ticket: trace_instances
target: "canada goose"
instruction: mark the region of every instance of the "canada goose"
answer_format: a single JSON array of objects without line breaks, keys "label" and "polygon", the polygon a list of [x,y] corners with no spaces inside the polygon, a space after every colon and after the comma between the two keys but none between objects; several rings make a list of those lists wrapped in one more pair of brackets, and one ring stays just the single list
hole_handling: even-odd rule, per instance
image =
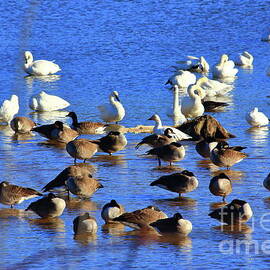
[{"label": "canada goose", "polygon": [[29,51],[25,51],[24,54],[24,61],[25,59],[24,70],[25,72],[31,75],[38,76],[43,76],[56,73],[57,72],[61,70],[59,66],[52,61],[44,60],[39,60],[33,61],[33,56],[31,52]]},{"label": "canada goose", "polygon": [[210,150],[208,141],[204,139],[203,139],[196,143],[196,144],[195,148],[198,154],[205,158],[209,158],[210,156]]},{"label": "canada goose", "polygon": [[107,125],[105,125],[102,123],[86,121],[88,122],[78,122],[78,120],[77,116],[75,112],[70,112],[65,116],[73,118],[72,119],[72,123],[71,128],[79,132],[79,134],[91,134],[104,133],[104,130]]},{"label": "canada goose", "polygon": [[210,153],[210,158],[212,162],[213,163],[217,166],[222,167],[227,167],[227,169],[237,163],[241,161],[249,155],[246,154],[241,152],[237,149],[234,149],[227,146],[223,147],[221,143],[216,144],[216,142],[211,142],[209,143]]},{"label": "canada goose", "polygon": [[111,223],[115,222],[112,220],[117,217],[118,217],[124,213],[124,209],[122,205],[118,204],[115,200],[111,200],[110,202],[104,205],[101,212],[101,216],[105,222],[106,223]]},{"label": "canada goose", "polygon": [[191,139],[191,136],[190,136],[179,130],[173,127],[167,126],[163,126],[160,118],[158,114],[154,114],[147,120],[151,120],[155,121],[155,125],[153,129],[153,133],[161,135],[163,135],[166,129],[169,128],[170,128],[172,132],[171,131],[171,136],[176,140],[174,141],[178,141],[186,139]]},{"label": "canada goose", "polygon": [[68,192],[70,192],[75,195],[83,199],[86,199],[91,197],[93,193],[97,191],[97,189],[102,188],[103,188],[103,185],[101,184],[94,178],[89,174],[89,173],[85,175],[81,175],[71,176],[67,178],[66,184]]},{"label": "canada goose", "polygon": [[245,68],[252,68],[253,66],[253,62],[254,58],[253,57],[249,52],[245,51],[243,53],[239,53],[234,62],[236,63],[234,64],[241,66]]},{"label": "canada goose", "polygon": [[229,104],[225,102],[223,102],[207,100],[202,99],[202,104],[204,107],[205,112],[214,112],[219,111],[224,109],[224,107],[229,106]]},{"label": "canada goose", "polygon": [[180,197],[182,193],[185,193],[190,192],[194,190],[198,187],[198,181],[194,174],[192,172],[185,170],[184,170],[180,173],[175,173],[170,175],[166,175],[161,177],[157,180],[153,181],[150,185],[151,186],[157,186],[164,189],[174,192],[178,193]]},{"label": "canada goose", "polygon": [[225,206],[215,210],[208,214],[210,217],[218,220],[222,223],[225,223],[229,225],[234,224],[244,223],[248,221],[252,216],[253,214],[252,210],[250,206],[247,202],[242,200],[234,199],[232,202],[226,205]]},{"label": "canada goose", "polygon": [[74,140],[69,142],[66,146],[66,150],[70,156],[74,158],[74,163],[76,166],[76,161],[77,159],[81,159],[85,161],[84,162],[88,159],[89,159],[96,153],[98,149],[98,145],[96,143],[92,143],[92,142],[86,139],[76,139]]},{"label": "canada goose", "polygon": [[51,218],[56,217],[62,215],[63,212],[66,206],[65,200],[62,199],[57,197],[52,193],[49,193],[48,195],[30,204],[25,211],[29,211],[30,210],[37,214],[38,215],[43,218]]},{"label": "canada goose", "polygon": [[55,123],[51,124],[43,125],[34,127],[30,130],[38,133],[39,133],[39,135],[48,139],[53,139],[53,138],[52,134],[53,130],[58,129],[58,126],[61,126],[60,121],[55,121]]},{"label": "canada goose", "polygon": [[196,76],[192,73],[188,71],[180,70],[178,70],[175,74],[171,76],[165,84],[177,85],[180,88],[185,88],[192,84],[194,84],[196,81]]},{"label": "canada goose", "polygon": [[0,183],[0,203],[7,205],[10,205],[13,209],[13,205],[22,203],[25,200],[33,198],[38,196],[42,196],[42,194],[34,189],[22,187],[21,186],[13,185],[6,181],[4,181]]},{"label": "canada goose", "polygon": [[118,221],[128,226],[136,229],[140,229],[145,226],[149,225],[150,223],[154,222],[159,219],[167,218],[167,215],[158,208],[153,206],[148,206],[148,207],[138,210],[132,212],[128,212],[123,214],[118,217],[114,218],[113,221]]},{"label": "canada goose", "polygon": [[98,151],[101,152],[109,153],[109,155],[118,151],[120,151],[124,149],[127,144],[127,140],[125,136],[125,135],[120,132],[116,131],[110,131],[107,135],[97,140],[91,140],[91,142],[98,145]]},{"label": "canada goose", "polygon": [[73,221],[73,230],[75,235],[80,234],[85,234],[90,233],[88,234],[93,234],[97,232],[98,226],[95,218],[90,216],[91,215],[87,212],[85,213],[80,215],[76,217]]},{"label": "canada goose", "polygon": [[36,111],[40,111],[44,112],[59,110],[67,107],[71,104],[62,98],[54,95],[47,94],[45,91],[41,91],[39,94],[35,95],[34,95],[30,98],[29,105],[30,108]]},{"label": "canada goose", "polygon": [[11,120],[10,125],[12,129],[16,133],[20,133],[22,134],[31,132],[32,128],[34,128],[36,125],[36,123],[29,118],[27,117],[16,117]]},{"label": "canada goose", "polygon": [[221,79],[229,77],[235,77],[238,71],[239,70],[235,68],[235,65],[233,61],[231,60],[229,60],[228,55],[224,54],[220,57],[220,59],[219,63],[215,66],[214,66],[212,70],[214,79],[215,78],[221,78]]},{"label": "canada goose", "polygon": [[75,165],[68,166],[67,168],[66,168],[60,173],[51,181],[42,188],[43,191],[46,192],[52,189],[65,186],[68,179],[68,178],[73,177],[81,176],[81,177],[85,176],[92,177],[92,173],[94,173],[94,171],[93,167],[87,164],[83,163]]},{"label": "canada goose", "polygon": [[177,233],[185,235],[188,235],[192,230],[192,223],[188,220],[184,219],[181,214],[177,213],[172,216],[174,217],[168,218],[160,219],[152,223],[150,223],[150,226],[154,227],[158,232],[163,233]]},{"label": "canada goose", "polygon": [[266,178],[265,178],[263,182],[263,186],[267,189],[270,190],[270,173],[269,173]]},{"label": "canada goose", "polygon": [[116,122],[116,124],[124,118],[125,114],[125,110],[123,106],[120,101],[118,92],[117,91],[113,91],[110,95],[109,100],[110,98],[110,103],[108,104],[104,104],[97,107],[98,108],[100,112],[100,116],[103,121],[108,122]]},{"label": "canada goose", "polygon": [[263,112],[259,112],[258,108],[256,106],[252,111],[246,114],[246,121],[252,126],[256,127],[265,126],[269,124],[269,119]]},{"label": "canada goose", "polygon": [[225,202],[225,200],[226,196],[230,194],[232,191],[232,185],[231,181],[228,176],[224,173],[220,173],[219,175],[215,176],[210,180],[209,189],[212,194],[216,196],[220,196],[223,197],[223,201]]},{"label": "canada goose", "polygon": [[161,160],[163,160],[169,162],[170,166],[172,165],[172,162],[174,162],[182,160],[185,156],[185,150],[184,146],[179,143],[173,142],[172,143],[160,147],[154,148],[146,152],[147,155],[156,155],[158,158],[159,166],[161,166]]},{"label": "canada goose", "polygon": [[18,113],[19,109],[18,96],[16,95],[12,95],[10,100],[4,100],[0,108],[0,120],[9,124],[12,119],[13,119],[14,115]]},{"label": "canada goose", "polygon": [[146,144],[154,148],[162,146],[170,143],[175,141],[175,140],[172,135],[174,134],[172,129],[170,128],[166,128],[164,131],[164,135],[153,134],[148,136],[144,137],[141,142],[137,144],[135,148],[138,149],[141,145]]}]

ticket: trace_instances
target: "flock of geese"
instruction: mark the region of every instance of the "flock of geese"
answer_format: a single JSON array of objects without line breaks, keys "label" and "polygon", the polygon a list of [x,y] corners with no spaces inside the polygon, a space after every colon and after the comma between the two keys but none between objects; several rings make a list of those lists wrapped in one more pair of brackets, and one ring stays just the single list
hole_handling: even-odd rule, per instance
[{"label": "flock of geese", "polygon": [[[181,142],[186,141],[195,141],[198,154],[205,158],[209,158],[213,164],[219,167],[229,168],[247,157],[242,151],[246,147],[236,146],[229,146],[226,140],[233,137],[218,121],[211,116],[203,114],[207,111],[219,110],[230,104],[211,100],[212,97],[223,97],[233,88],[232,84],[223,81],[227,79],[234,80],[238,71],[235,65],[249,68],[253,68],[253,56],[246,51],[232,61],[225,53],[220,57],[220,61],[211,68],[203,56],[199,57],[189,56],[185,59],[176,63],[174,74],[168,80],[166,84],[170,84],[173,91],[173,106],[168,112],[168,116],[172,118],[174,126],[163,126],[161,119],[158,114],[154,114],[148,119],[155,122],[152,134],[143,138],[134,148],[138,149],[142,144],[151,147],[145,154],[157,157],[159,167],[162,161],[171,164],[185,159],[185,148]],[[66,207],[66,201],[50,191],[62,187],[66,188],[69,197],[71,193],[82,199],[86,199],[92,196],[98,189],[103,187],[99,181],[92,177],[93,171],[85,162],[90,159],[98,152],[104,152],[110,155],[124,149],[128,143],[124,134],[119,130],[114,130],[111,124],[120,122],[125,117],[125,109],[121,103],[118,91],[113,91],[109,97],[109,102],[98,106],[102,122],[79,122],[77,114],[70,111],[66,116],[72,119],[72,124],[69,126],[60,121],[45,125],[38,125],[28,117],[22,116],[15,116],[19,111],[19,101],[17,95],[12,95],[10,100],[5,100],[0,109],[0,119],[9,125],[15,133],[23,134],[35,132],[49,140],[64,144],[67,152],[74,160],[74,164],[66,168],[42,188],[42,192],[50,192],[47,196],[33,189],[14,185],[6,181],[0,182],[0,202],[11,207],[31,198],[43,196],[26,207],[26,211],[32,211],[42,218],[53,218],[61,215]],[[124,207],[112,199],[102,207],[101,216],[107,224],[119,222],[136,229],[160,234],[173,233],[188,235],[192,230],[192,224],[179,213],[169,217],[155,206],[151,206],[131,212],[125,212]],[[245,201],[235,198],[232,202],[212,211],[209,216],[229,225],[241,224],[249,220],[253,214],[250,205]],[[199,183],[197,177],[189,170],[163,176],[149,184],[177,193],[181,199],[182,194],[190,192],[196,189]],[[71,104],[60,97],[48,94],[43,91],[31,97],[29,107],[38,112],[60,110],[67,107]],[[31,76],[47,76],[61,70],[59,66],[52,61],[42,60],[33,60],[32,52],[26,51],[24,55],[24,70]],[[232,182],[225,172],[211,178],[209,189],[213,195],[222,197],[223,201],[232,191]],[[96,234],[98,226],[96,220],[87,213],[83,213],[73,220],[74,234]],[[247,112],[246,119],[251,126],[264,126],[269,124],[269,118],[255,107],[251,112]],[[103,134],[108,133],[96,140],[91,140],[77,137],[83,134]],[[265,187],[270,190],[270,174],[263,183]],[[211,71],[213,79],[206,77]],[[194,73],[202,74],[198,80]],[[77,162],[83,160],[82,164]]]}]

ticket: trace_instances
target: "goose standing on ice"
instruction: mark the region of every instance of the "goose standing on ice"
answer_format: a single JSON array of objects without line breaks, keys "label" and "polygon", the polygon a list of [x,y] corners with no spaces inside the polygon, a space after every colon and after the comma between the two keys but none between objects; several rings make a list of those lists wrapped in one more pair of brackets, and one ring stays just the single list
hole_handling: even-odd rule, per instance
[{"label": "goose standing on ice", "polygon": [[110,103],[108,104],[104,104],[97,107],[98,108],[100,112],[100,116],[103,121],[108,122],[116,122],[116,124],[124,118],[125,114],[125,110],[123,106],[120,101],[118,92],[117,91],[113,91],[110,95],[109,100],[110,98]]},{"label": "goose standing on ice", "polygon": [[241,54],[239,52],[239,54],[235,60],[236,61],[234,61],[236,65],[241,66],[245,68],[253,68],[253,62],[254,58],[253,57],[249,52],[245,51]]},{"label": "goose standing on ice", "polygon": [[252,111],[246,114],[246,119],[248,123],[252,126],[256,127],[265,126],[269,124],[269,120],[267,116],[264,113],[260,112],[259,112],[257,107],[255,107]]},{"label": "goose standing on ice", "polygon": [[10,100],[5,100],[0,108],[0,118],[2,122],[6,122],[6,123],[10,124],[10,121],[13,119],[14,115],[18,113],[19,109],[18,96],[16,95],[12,95]]},{"label": "goose standing on ice", "polygon": [[39,60],[33,61],[33,56],[31,52],[29,51],[25,51],[24,54],[24,61],[25,59],[24,67],[24,71],[29,74],[31,75],[38,76],[45,76],[51,74],[53,74],[61,70],[59,66],[52,61],[43,60]]},{"label": "goose standing on ice", "polygon": [[217,65],[213,67],[213,77],[216,78],[223,79],[229,77],[235,77],[238,71],[239,70],[235,68],[235,65],[233,61],[231,60],[229,60],[228,55],[224,54],[223,54],[220,59],[220,61]]}]

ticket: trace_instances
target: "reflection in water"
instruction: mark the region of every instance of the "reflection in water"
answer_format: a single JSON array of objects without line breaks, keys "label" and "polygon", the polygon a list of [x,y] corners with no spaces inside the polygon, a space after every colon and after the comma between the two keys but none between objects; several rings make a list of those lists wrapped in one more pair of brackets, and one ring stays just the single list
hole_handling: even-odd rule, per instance
[{"label": "reflection in water", "polygon": [[61,77],[61,75],[55,75],[39,76],[28,75],[24,77],[26,81],[27,86],[32,87],[33,82],[35,81],[33,80],[39,80],[43,82],[51,82],[58,81]]},{"label": "reflection in water", "polygon": [[121,223],[117,222],[114,223],[106,224],[105,223],[102,227],[102,230],[104,233],[116,236],[118,236],[122,235],[122,234],[125,230],[125,225]]},{"label": "reflection in water", "polygon": [[65,225],[64,221],[60,218],[58,217],[54,217],[56,218],[44,218],[30,219],[28,220],[30,224],[36,225],[44,229],[56,232],[65,232]]},{"label": "reflection in water", "polygon": [[45,140],[47,141],[39,142],[38,145],[47,147],[48,148],[52,148],[50,147],[55,148],[62,149],[66,149],[66,143],[62,143],[55,140]]},{"label": "reflection in water", "polygon": [[224,233],[229,234],[249,234],[253,232],[252,228],[249,225],[245,224],[237,224],[233,225],[222,225],[213,227],[213,229],[218,230]]},{"label": "reflection in water", "polygon": [[53,123],[56,121],[60,121],[65,122],[67,118],[66,119],[66,115],[69,113],[66,111],[51,111],[49,112],[31,112],[30,114],[33,118],[35,122],[46,122]]},{"label": "reflection in water", "polygon": [[68,200],[67,196],[63,197],[64,200],[65,198],[66,204],[67,209],[72,210],[77,210],[92,211],[96,211],[97,209],[97,204],[95,202],[88,200],[82,200],[78,198],[76,198],[70,197],[70,200]]},{"label": "reflection in water", "polygon": [[97,235],[95,234],[76,234],[78,235],[74,235],[74,240],[78,242],[83,245],[86,245],[90,243],[95,244],[96,244]]},{"label": "reflection in water", "polygon": [[105,162],[101,165],[104,167],[108,167],[118,165],[127,165],[126,163],[127,161],[125,155],[119,155],[115,154],[109,155],[110,154],[106,155],[96,155],[90,159],[92,160],[90,161],[97,162]]},{"label": "reflection in water", "polygon": [[31,132],[27,132],[29,133],[20,134],[18,133],[14,133],[11,138],[13,142],[14,141],[23,141],[32,140],[34,136],[37,136]]},{"label": "reflection in water", "polygon": [[253,127],[249,128],[246,132],[250,134],[251,134],[251,138],[255,145],[258,146],[265,146],[268,142],[268,134],[269,130],[268,126],[263,126],[265,127]]},{"label": "reflection in water", "polygon": [[169,165],[165,166],[159,166],[152,169],[154,172],[155,170],[167,173],[169,173],[177,171],[182,172],[184,169],[182,167],[174,165],[170,166]]},{"label": "reflection in water", "polygon": [[270,197],[266,198],[263,199],[265,205],[266,205],[267,208],[270,208]]},{"label": "reflection in water", "polygon": [[190,237],[181,235],[176,233],[172,234],[169,234],[163,235],[159,238],[159,242],[160,241],[164,243],[167,243],[178,246],[182,248],[186,248],[188,252],[189,251],[190,251],[192,247],[192,240]]},{"label": "reflection in water", "polygon": [[7,137],[14,135],[14,132],[9,125],[0,125],[0,130],[1,134],[5,135],[3,136],[9,136]]},{"label": "reflection in water", "polygon": [[181,209],[186,210],[195,209],[197,205],[197,200],[187,197],[177,197],[175,198],[167,199],[163,199],[155,200],[155,203],[160,204],[165,204],[171,206],[177,206]]},{"label": "reflection in water", "polygon": [[29,214],[25,211],[21,209],[9,208],[1,208],[0,211],[0,220],[1,218],[5,219],[11,217],[19,217],[19,218],[23,217],[27,217],[28,215]]},{"label": "reflection in water", "polygon": [[229,180],[236,181],[241,181],[245,176],[246,175],[245,172],[241,171],[234,170],[228,169],[230,170],[225,169],[221,169],[218,167],[217,167],[218,169],[214,171],[211,171],[211,175],[214,176],[216,176],[220,174],[220,173],[224,173],[231,179]]},{"label": "reflection in water", "polygon": [[228,204],[226,203],[228,202],[213,202],[215,203],[211,203],[210,206],[210,211],[212,211],[216,209],[220,208]]}]

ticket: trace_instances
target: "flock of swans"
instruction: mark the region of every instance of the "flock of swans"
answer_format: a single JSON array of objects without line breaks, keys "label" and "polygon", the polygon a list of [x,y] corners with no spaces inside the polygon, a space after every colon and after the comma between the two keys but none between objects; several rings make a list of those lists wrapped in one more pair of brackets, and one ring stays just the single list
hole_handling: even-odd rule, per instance
[{"label": "flock of swans", "polygon": [[[231,61],[226,53],[221,56],[219,62],[211,68],[203,56],[199,57],[189,56],[184,60],[176,62],[174,74],[167,81],[173,91],[173,106],[166,114],[173,119],[174,126],[163,126],[159,114],[154,114],[148,119],[155,122],[152,134],[143,138],[136,146],[136,150],[142,145],[147,145],[152,148],[145,155],[152,155],[157,157],[159,166],[163,160],[170,165],[185,158],[186,151],[182,141],[195,141],[198,154],[211,160],[216,166],[229,168],[247,157],[242,151],[246,147],[236,146],[229,146],[226,139],[234,136],[228,132],[212,117],[205,117],[204,113],[209,110],[214,110],[223,108],[229,104],[206,99],[213,97],[224,96],[233,89],[233,85],[222,81],[229,79],[234,80],[238,72],[236,65],[248,68],[253,68],[253,56],[246,51]],[[19,101],[17,95],[12,95],[10,100],[5,100],[0,109],[0,117],[2,121],[7,123],[16,133],[29,133],[36,132],[49,140],[64,144],[67,152],[74,160],[74,164],[65,169],[51,181],[44,186],[42,190],[50,193],[45,196],[36,190],[11,184],[6,181],[0,182],[0,203],[13,206],[27,199],[44,196],[28,206],[25,211],[32,211],[43,218],[53,218],[61,215],[66,207],[65,200],[52,193],[55,188],[64,187],[67,192],[82,198],[88,198],[100,188],[104,188],[100,182],[91,176],[93,172],[85,162],[99,152],[111,154],[123,150],[128,143],[124,134],[118,130],[113,129],[111,123],[119,123],[125,116],[125,108],[121,103],[118,91],[113,91],[109,97],[109,103],[98,106],[102,122],[79,122],[75,112],[69,112],[66,116],[72,118],[72,124],[69,126],[60,121],[45,125],[38,125],[28,117],[22,116],[15,116],[19,111]],[[112,200],[103,207],[101,215],[105,222],[109,224],[119,222],[136,229],[162,234],[171,232],[187,235],[192,231],[192,224],[179,213],[169,217],[156,207],[151,206],[131,212],[125,212],[124,207]],[[231,202],[211,212],[208,216],[230,225],[242,224],[252,217],[252,209],[246,201],[235,199]],[[197,178],[191,171],[185,170],[181,172],[163,176],[150,184],[179,194],[180,199],[183,193],[187,193],[196,189],[199,183]],[[31,109],[39,112],[60,110],[67,107],[71,104],[60,97],[41,92],[31,97],[28,104]],[[24,68],[25,72],[32,76],[46,76],[61,71],[60,67],[52,61],[38,60],[34,61],[32,53],[27,50],[24,54],[25,63]],[[232,192],[232,184],[230,179],[224,172],[210,179],[209,190],[213,195],[222,197],[224,202],[227,195]],[[98,227],[96,220],[85,212],[73,220],[75,234],[96,233]],[[252,126],[257,127],[269,125],[269,118],[255,107],[251,112],[246,112],[246,120]],[[83,134],[102,134],[107,131],[106,135],[96,140],[91,140],[77,137]],[[270,190],[270,175],[264,180],[264,186]],[[206,77],[211,71],[212,79]],[[198,80],[194,73],[201,74]],[[84,163],[76,163],[79,158]]]}]

